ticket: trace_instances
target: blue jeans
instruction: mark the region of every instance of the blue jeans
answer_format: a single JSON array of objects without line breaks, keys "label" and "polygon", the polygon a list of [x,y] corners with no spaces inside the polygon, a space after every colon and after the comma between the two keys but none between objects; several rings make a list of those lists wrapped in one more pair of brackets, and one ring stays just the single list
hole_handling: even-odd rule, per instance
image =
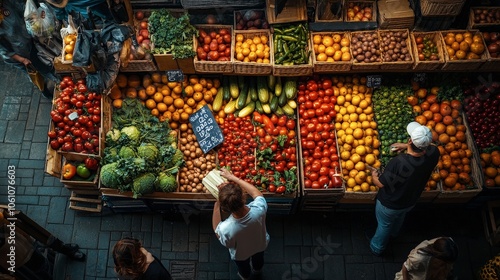
[{"label": "blue jeans", "polygon": [[397,237],[400,229],[404,221],[406,213],[410,211],[414,206],[409,207],[404,209],[399,209],[397,210],[388,208],[381,204],[381,203],[377,198],[376,203],[375,212],[378,225],[375,233],[370,242],[370,246],[371,250],[375,253],[380,254],[385,250],[387,245],[389,242],[390,237]]},{"label": "blue jeans", "polygon": [[253,269],[257,271],[261,270],[264,264],[264,251],[263,251],[253,255],[249,258],[245,260],[241,261],[234,260],[235,264],[237,265],[239,274],[243,277],[246,278],[250,278],[250,277],[252,273],[250,263],[251,260]]}]

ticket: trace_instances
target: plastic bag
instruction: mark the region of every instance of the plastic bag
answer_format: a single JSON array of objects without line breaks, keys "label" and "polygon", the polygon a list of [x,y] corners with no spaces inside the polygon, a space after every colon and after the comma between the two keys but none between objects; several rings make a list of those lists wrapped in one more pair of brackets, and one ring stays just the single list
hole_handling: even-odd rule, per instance
[{"label": "plastic bag", "polygon": [[86,67],[90,66],[91,62],[92,55],[99,49],[100,45],[100,37],[98,32],[91,30],[87,30],[83,28],[79,28],[79,30],[73,54],[73,65],[79,67]]},{"label": "plastic bag", "polygon": [[24,14],[25,23],[29,34],[36,37],[40,37],[49,36],[56,30],[58,22],[54,14],[50,8],[44,3],[40,3],[38,8],[33,0],[28,0],[25,7]]}]

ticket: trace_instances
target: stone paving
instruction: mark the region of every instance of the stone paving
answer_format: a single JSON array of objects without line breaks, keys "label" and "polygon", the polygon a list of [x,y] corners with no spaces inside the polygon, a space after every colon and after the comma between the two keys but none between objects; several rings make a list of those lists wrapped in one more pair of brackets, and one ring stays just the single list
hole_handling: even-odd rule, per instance
[{"label": "stone paving", "polygon": [[[110,249],[121,237],[132,236],[142,240],[146,248],[159,257],[168,269],[187,268],[184,275],[194,272],[196,276],[182,279],[237,279],[236,268],[230,261],[227,250],[221,246],[211,230],[211,212],[179,214],[139,213],[116,213],[105,207],[101,214],[87,214],[68,209],[70,192],[55,178],[44,173],[45,156],[51,101],[44,98],[23,73],[0,63],[0,183],[0,203],[5,203],[7,166],[12,165],[16,166],[16,207],[66,243],[78,243],[88,257],[85,263],[72,262],[61,256],[55,266],[55,279],[116,279]],[[420,205],[409,214],[400,237],[391,244],[386,257],[374,257],[370,252],[364,234],[366,229],[374,226],[375,219],[372,206],[362,207],[340,207],[333,214],[299,213],[292,215],[268,215],[268,230],[272,240],[265,254],[266,264],[264,268],[262,279],[392,279],[411,249],[422,240],[444,235],[451,236],[458,242],[461,253],[454,269],[459,279],[473,279],[477,269],[500,250],[489,245],[484,236],[480,207],[476,203],[475,207],[439,205]]]}]

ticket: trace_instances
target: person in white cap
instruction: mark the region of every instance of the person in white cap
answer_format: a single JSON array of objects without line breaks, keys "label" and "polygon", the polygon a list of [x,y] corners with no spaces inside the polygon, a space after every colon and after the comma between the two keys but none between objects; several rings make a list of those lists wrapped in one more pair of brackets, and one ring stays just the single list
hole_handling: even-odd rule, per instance
[{"label": "person in white cap", "polygon": [[412,122],[407,125],[407,131],[410,136],[408,143],[398,143],[392,144],[392,149],[399,152],[406,151],[391,159],[381,174],[376,169],[372,173],[374,184],[380,188],[377,195],[375,212],[378,225],[374,235],[370,240],[370,248],[373,254],[379,256],[383,253],[391,238],[397,237],[400,229],[404,221],[406,213],[413,208],[425,187],[427,182],[438,162],[440,154],[438,147],[431,145],[432,139],[432,134],[429,128],[416,122]]}]

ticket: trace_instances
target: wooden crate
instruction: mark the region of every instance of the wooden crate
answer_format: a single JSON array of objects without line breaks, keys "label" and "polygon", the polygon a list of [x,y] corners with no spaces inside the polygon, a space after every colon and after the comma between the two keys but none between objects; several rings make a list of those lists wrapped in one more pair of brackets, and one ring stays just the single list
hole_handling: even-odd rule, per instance
[{"label": "wooden crate", "polygon": [[[233,56],[234,64],[234,74],[251,75],[268,75],[272,73],[274,60],[273,43],[269,30],[239,30],[234,32],[232,43]],[[269,53],[269,57],[270,63],[244,62],[235,59],[236,53],[236,36],[242,34],[244,39],[252,38],[255,36],[265,36],[269,39],[267,45],[270,49]]]},{"label": "wooden crate", "polygon": [[306,0],[290,0],[286,1],[285,5],[282,11],[277,15],[275,14],[276,4],[277,0],[266,0],[266,10],[267,20],[269,24],[285,23],[303,21],[307,21],[307,15]]},{"label": "wooden crate", "polygon": [[500,7],[471,7],[470,9],[469,16],[469,20],[467,28],[470,29],[476,29],[486,27],[496,27],[500,26],[500,19],[497,19],[497,22],[491,23],[476,23],[475,20],[475,13],[474,11],[479,9],[484,10],[491,10],[496,12],[496,11],[500,10]]},{"label": "wooden crate", "polygon": [[[362,62],[357,62],[357,61],[353,56],[353,61],[351,69],[356,70],[377,70],[381,68],[382,62],[368,62],[370,63]],[[375,31],[365,31],[363,32],[351,32],[351,44],[350,48],[352,53],[354,47],[352,43],[352,38],[358,34],[362,33],[367,34],[374,34],[378,37],[378,33]],[[380,60],[382,61],[382,53],[380,56]],[[380,45],[378,47],[380,50]],[[380,38],[379,41],[380,43]]]},{"label": "wooden crate", "polygon": [[[249,30],[247,29],[237,29],[237,16],[239,15],[243,16],[247,11],[253,11],[262,12],[263,18],[262,16],[262,20],[264,20],[267,22],[266,10],[264,9],[247,9],[245,10],[235,10],[234,13],[234,22],[233,29],[236,33],[236,31]],[[255,29],[249,29],[255,31],[263,29],[270,29],[268,28],[259,28]],[[270,25],[268,24],[267,24],[268,26]]]},{"label": "wooden crate", "polygon": [[[315,15],[314,22],[309,22],[309,29],[312,31],[323,31],[338,30],[336,29],[343,21],[344,16],[343,5],[343,0],[316,0]],[[338,14],[332,14],[332,5],[339,9]]]},{"label": "wooden crate", "polygon": [[[313,47],[312,59],[313,61],[313,66],[314,72],[319,73],[326,73],[339,71],[341,72],[350,71],[353,61],[352,55],[352,51],[349,46],[349,51],[351,55],[351,61],[345,61],[325,62],[316,60],[316,54]],[[340,34],[342,37],[347,39],[351,42],[350,34],[347,32],[311,32],[310,37],[310,41],[311,39],[310,45],[313,46],[315,41],[313,39],[315,35],[329,35]]]},{"label": "wooden crate", "polygon": [[157,71],[158,69],[153,60],[130,60],[128,63],[127,67],[120,66],[120,72],[148,72]]},{"label": "wooden crate", "polygon": [[[441,33],[437,32],[410,32],[412,47],[415,63],[412,70],[434,70],[442,68],[445,62],[444,60],[443,45],[443,39]],[[418,48],[417,44],[415,40],[416,36],[422,36],[426,37],[431,38],[432,42],[436,45],[438,52],[438,61],[428,61],[419,59]]]},{"label": "wooden crate", "polygon": [[[228,61],[205,61],[199,60],[197,56],[194,59],[194,67],[196,72],[205,73],[232,73],[234,69],[233,66],[234,60],[232,54]],[[223,29],[227,29],[232,36],[232,26],[230,25],[210,25],[196,25],[197,30],[203,30],[208,33],[212,31],[217,31]],[[234,35],[231,39],[231,52],[229,53],[234,54]],[[194,43],[195,51],[198,47],[198,40],[195,40]]]},{"label": "wooden crate", "polygon": [[492,246],[498,246],[500,243],[500,220],[497,219],[500,217],[500,200],[493,201],[488,201],[484,207],[482,213],[483,226],[484,228],[486,238]]},{"label": "wooden crate", "polygon": [[466,0],[420,0],[421,12],[424,17],[430,16],[455,16],[459,15],[464,4]]},{"label": "wooden crate", "polygon": [[[344,4],[344,21],[346,25],[346,30],[361,30],[376,29],[378,25],[377,18],[377,8],[376,1],[346,1]],[[370,7],[372,11],[372,21],[357,21],[349,20],[347,15],[349,7],[351,3],[363,6],[364,7]]]},{"label": "wooden crate", "polygon": [[58,56],[54,58],[54,63],[53,61],[54,68],[57,73],[61,73],[82,72],[86,72],[91,73],[95,72],[95,68],[92,62],[88,67],[78,67],[74,66],[70,63],[63,63],[61,59],[62,58]]},{"label": "wooden crate", "polygon": [[[63,178],[63,172],[61,172],[60,178],[60,182],[65,185],[68,189],[75,188],[81,188],[92,189],[97,190],[99,177],[99,168],[95,173],[93,178],[91,179],[93,180],[67,180]],[[77,167],[79,163],[84,163],[82,162],[72,162],[65,159],[63,159],[62,166],[64,167],[65,164],[70,163]]]},{"label": "wooden crate", "polygon": [[[408,29],[391,29],[387,30],[380,30],[378,31],[379,35],[379,38],[382,38],[382,34],[385,34],[391,32],[403,32],[407,34],[406,42],[408,53],[410,54],[411,60],[409,61],[383,61],[382,66],[381,64],[381,69],[400,70],[410,69],[413,67],[414,61],[410,36]],[[382,53],[381,55],[383,60],[384,51],[382,49]]]},{"label": "wooden crate", "polygon": [[[445,31],[440,31],[443,38],[443,50],[445,57],[445,63],[441,70],[457,70],[461,71],[468,70],[475,70],[480,69],[483,64],[490,58],[484,40],[483,36],[479,30],[449,30]],[[467,31],[471,32],[473,36],[477,35],[481,36],[485,50],[479,59],[463,60],[451,60],[448,53],[444,39],[447,33],[464,33]]]},{"label": "wooden crate", "polygon": [[274,57],[273,68],[273,76],[308,76],[312,75],[313,71],[313,65],[311,56],[312,54],[312,48],[310,40],[307,40],[308,44],[306,50],[309,53],[308,62],[307,64],[283,65],[276,64],[276,60]]},{"label": "wooden crate", "polygon": [[92,194],[80,194],[75,192],[71,192],[69,209],[80,211],[86,212],[99,213],[102,211],[102,196],[99,194],[96,195]]},{"label": "wooden crate", "polygon": [[163,71],[179,69],[177,63],[174,59],[172,54],[154,54],[154,59],[156,62],[158,70]]}]

